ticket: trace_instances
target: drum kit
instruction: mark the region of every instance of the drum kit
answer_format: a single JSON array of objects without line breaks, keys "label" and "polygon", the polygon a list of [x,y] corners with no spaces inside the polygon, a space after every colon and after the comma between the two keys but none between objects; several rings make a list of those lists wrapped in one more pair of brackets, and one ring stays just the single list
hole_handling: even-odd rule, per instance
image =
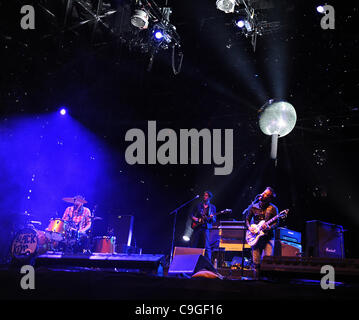
[{"label": "drum kit", "polygon": [[[45,230],[40,230],[41,222],[34,220],[35,217],[27,213],[23,214],[26,222],[16,233],[11,244],[11,256],[16,259],[31,258],[48,252],[79,253],[93,253],[114,254],[116,245],[116,236],[100,236],[92,237],[92,231],[93,221],[102,219],[103,218],[94,216],[95,209],[90,217],[91,221],[91,227],[86,234],[80,233],[74,222],[58,218],[51,218],[47,227]],[[74,203],[74,198],[63,198],[64,202]]]}]

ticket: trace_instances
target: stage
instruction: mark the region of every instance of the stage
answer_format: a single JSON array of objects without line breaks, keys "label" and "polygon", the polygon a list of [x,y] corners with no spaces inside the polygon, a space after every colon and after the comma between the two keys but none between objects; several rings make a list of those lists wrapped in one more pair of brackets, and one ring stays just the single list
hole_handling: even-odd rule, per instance
[{"label": "stage", "polygon": [[[313,271],[313,262],[311,272],[303,272],[303,268],[298,270],[297,274],[284,272],[283,266],[279,269],[274,267],[266,270],[265,277],[253,281],[251,270],[243,269],[243,275],[241,269],[217,268],[218,278],[193,277],[189,274],[172,276],[168,275],[168,267],[163,264],[163,255],[113,255],[63,256],[52,254],[47,254],[38,257],[34,264],[34,289],[22,290],[20,282],[25,275],[20,272],[21,264],[3,265],[0,270],[0,279],[1,283],[0,298],[4,300],[127,300],[135,301],[177,301],[181,300],[192,301],[204,300],[219,301],[262,301],[283,300],[301,301],[338,300],[358,300],[359,288],[357,268],[353,271],[353,267],[346,274],[351,275],[344,280],[340,272],[335,279],[335,289],[322,290],[320,280],[321,274]],[[267,270],[277,271],[272,274]]]},{"label": "stage", "polygon": [[[115,316],[123,320],[123,310],[154,301],[153,305],[178,304],[196,305],[230,303],[239,319],[246,308],[253,319],[270,315],[292,319],[301,310],[311,316],[311,309],[302,306],[305,301],[324,301],[329,311],[338,307],[337,301],[353,301],[359,298],[359,185],[354,173],[358,171],[359,77],[359,1],[355,6],[336,0],[328,4],[295,0],[217,0],[205,1],[113,0],[35,1],[1,1],[0,20],[1,76],[0,99],[0,301],[16,300],[11,316],[22,310],[28,315],[45,316],[43,309],[33,307],[34,300],[55,301],[51,315],[74,316],[68,305],[57,300],[72,300],[78,311],[99,309],[112,317],[112,313],[95,303],[86,309],[84,300],[115,301]],[[294,306],[288,314],[284,307],[289,300]],[[241,302],[254,302],[254,309]],[[258,301],[272,304],[264,308]]]}]

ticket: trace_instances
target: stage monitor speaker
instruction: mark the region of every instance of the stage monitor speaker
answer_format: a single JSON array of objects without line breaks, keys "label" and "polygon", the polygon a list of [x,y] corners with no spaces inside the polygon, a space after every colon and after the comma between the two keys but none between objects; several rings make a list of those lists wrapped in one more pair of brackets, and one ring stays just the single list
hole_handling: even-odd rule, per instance
[{"label": "stage monitor speaker", "polygon": [[302,251],[302,247],[300,244],[294,243],[289,242],[281,240],[276,240],[274,244],[274,250],[273,255],[279,257],[286,257],[284,256],[291,257],[296,257],[300,255]]},{"label": "stage monitor speaker", "polygon": [[206,270],[211,272],[216,273],[216,269],[213,266],[208,259],[201,254],[185,254],[183,255],[178,255],[174,256],[168,271],[168,275],[172,275],[187,274],[191,275],[195,274],[201,270]]},{"label": "stage monitor speaker", "polygon": [[337,225],[315,220],[311,221],[306,221],[306,232],[305,255],[308,257],[317,257],[340,258],[344,258],[343,228],[342,226]]},{"label": "stage monitor speaker", "polygon": [[205,252],[205,250],[204,248],[200,248],[182,247],[175,247],[174,250],[174,256],[179,255],[188,255],[199,254],[204,256]]}]

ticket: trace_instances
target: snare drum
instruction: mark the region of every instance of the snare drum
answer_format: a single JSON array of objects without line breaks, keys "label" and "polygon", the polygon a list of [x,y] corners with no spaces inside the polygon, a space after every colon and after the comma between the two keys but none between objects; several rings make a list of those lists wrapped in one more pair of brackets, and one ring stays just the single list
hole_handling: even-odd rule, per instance
[{"label": "snare drum", "polygon": [[108,253],[112,254],[116,252],[115,251],[116,237],[112,236],[112,237],[107,236],[104,236],[100,237],[96,237],[92,240],[94,240],[94,252],[97,253]]},{"label": "snare drum", "polygon": [[45,230],[46,236],[49,240],[58,241],[63,241],[65,238],[66,233],[68,226],[68,222],[62,219],[57,219],[59,218],[53,219],[55,218],[51,219],[49,225]]},{"label": "snare drum", "polygon": [[45,235],[44,231],[37,230],[33,228],[24,228],[18,232],[12,242],[11,249],[11,253],[14,258],[18,259],[30,257],[36,255],[45,253],[48,249],[48,241]]}]

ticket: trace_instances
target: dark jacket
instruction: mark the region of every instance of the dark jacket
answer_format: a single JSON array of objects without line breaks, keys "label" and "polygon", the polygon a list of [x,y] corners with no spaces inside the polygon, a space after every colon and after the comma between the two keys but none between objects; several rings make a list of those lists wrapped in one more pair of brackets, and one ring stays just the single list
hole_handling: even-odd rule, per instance
[{"label": "dark jacket", "polygon": [[[249,229],[249,227],[252,223],[257,224],[262,220],[268,221],[269,220],[278,214],[278,209],[274,204],[270,203],[265,207],[264,208],[260,208],[259,203],[255,203],[253,206],[249,207],[247,212],[246,219],[246,225]],[[279,224],[279,220],[277,219],[276,221],[271,224],[271,229],[269,233],[268,234],[269,237],[273,237],[273,229],[275,229],[278,225]]]},{"label": "dark jacket", "polygon": [[[202,202],[201,201],[192,211],[191,217],[201,218],[202,217],[205,210],[205,209]],[[207,223],[205,223],[201,226],[198,228],[207,228],[207,229],[211,228],[213,223],[216,221],[216,217],[215,216],[211,219],[207,219]],[[208,211],[206,214],[208,217],[211,213],[212,214],[216,213],[216,208],[213,204],[209,203]]]}]

